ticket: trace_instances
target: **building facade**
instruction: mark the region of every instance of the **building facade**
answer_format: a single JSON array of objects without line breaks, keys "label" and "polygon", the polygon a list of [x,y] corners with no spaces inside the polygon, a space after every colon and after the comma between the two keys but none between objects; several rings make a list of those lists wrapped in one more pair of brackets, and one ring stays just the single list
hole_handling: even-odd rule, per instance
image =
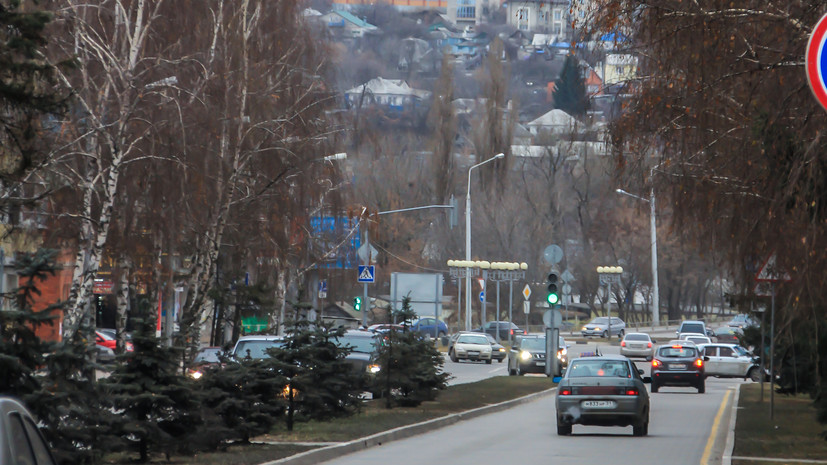
[{"label": "building facade", "polygon": [[447,15],[450,20],[459,27],[473,27],[483,22],[499,8],[503,2],[502,0],[447,0]]},{"label": "building facade", "polygon": [[570,30],[569,9],[569,0],[519,0],[507,2],[507,20],[508,24],[520,30],[538,33],[556,35],[558,41],[565,41],[569,36]]}]

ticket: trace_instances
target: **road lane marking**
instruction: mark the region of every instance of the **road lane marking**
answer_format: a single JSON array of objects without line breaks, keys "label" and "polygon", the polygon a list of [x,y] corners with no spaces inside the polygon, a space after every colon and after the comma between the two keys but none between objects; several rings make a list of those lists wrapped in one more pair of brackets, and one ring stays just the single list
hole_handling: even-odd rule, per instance
[{"label": "road lane marking", "polygon": [[717,434],[718,429],[720,425],[721,419],[728,401],[732,393],[732,389],[728,389],[720,405],[714,420],[709,437],[700,462],[700,465],[709,465],[709,459]]}]

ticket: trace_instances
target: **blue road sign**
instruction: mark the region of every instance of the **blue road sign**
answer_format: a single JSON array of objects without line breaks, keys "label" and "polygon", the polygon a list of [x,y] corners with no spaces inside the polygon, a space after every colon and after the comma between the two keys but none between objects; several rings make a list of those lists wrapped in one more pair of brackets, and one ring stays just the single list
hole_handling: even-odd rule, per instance
[{"label": "blue road sign", "polygon": [[357,282],[364,283],[375,283],[375,265],[358,265],[358,277]]},{"label": "blue road sign", "polygon": [[321,280],[319,283],[319,292],[327,292],[328,289],[326,280]]},{"label": "blue road sign", "polygon": [[481,303],[484,303],[485,301],[485,291],[481,291],[479,295],[479,299]]}]

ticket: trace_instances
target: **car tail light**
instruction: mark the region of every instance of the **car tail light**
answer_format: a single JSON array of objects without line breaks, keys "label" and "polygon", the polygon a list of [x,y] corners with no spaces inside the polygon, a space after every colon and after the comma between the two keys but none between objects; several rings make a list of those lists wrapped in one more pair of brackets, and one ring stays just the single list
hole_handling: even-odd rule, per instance
[{"label": "car tail light", "polygon": [[624,394],[627,395],[631,396],[635,396],[639,395],[639,393],[637,389],[631,388],[629,389],[627,389]]},{"label": "car tail light", "polygon": [[622,341],[620,345],[621,347],[625,347],[626,345],[625,341]]},{"label": "car tail light", "polygon": [[652,348],[652,342],[648,342],[647,346],[648,348]]},{"label": "car tail light", "polygon": [[514,335],[514,330],[512,329],[510,329],[510,334],[513,335]]},{"label": "car tail light", "polygon": [[695,360],[694,365],[699,368],[702,368],[703,366],[703,360],[699,358]]},{"label": "car tail light", "polygon": [[653,359],[652,362],[652,367],[660,367],[662,364],[663,363],[656,359]]},{"label": "car tail light", "polygon": [[569,389],[562,389],[559,394],[562,395],[571,395],[572,393],[573,392]]}]

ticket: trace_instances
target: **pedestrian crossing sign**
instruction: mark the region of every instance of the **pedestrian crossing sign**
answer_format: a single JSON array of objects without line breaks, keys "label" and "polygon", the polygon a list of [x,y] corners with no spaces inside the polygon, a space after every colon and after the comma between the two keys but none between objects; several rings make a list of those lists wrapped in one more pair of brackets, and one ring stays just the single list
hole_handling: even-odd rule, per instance
[{"label": "pedestrian crossing sign", "polygon": [[358,277],[357,282],[364,283],[371,283],[375,282],[375,265],[358,265]]}]

